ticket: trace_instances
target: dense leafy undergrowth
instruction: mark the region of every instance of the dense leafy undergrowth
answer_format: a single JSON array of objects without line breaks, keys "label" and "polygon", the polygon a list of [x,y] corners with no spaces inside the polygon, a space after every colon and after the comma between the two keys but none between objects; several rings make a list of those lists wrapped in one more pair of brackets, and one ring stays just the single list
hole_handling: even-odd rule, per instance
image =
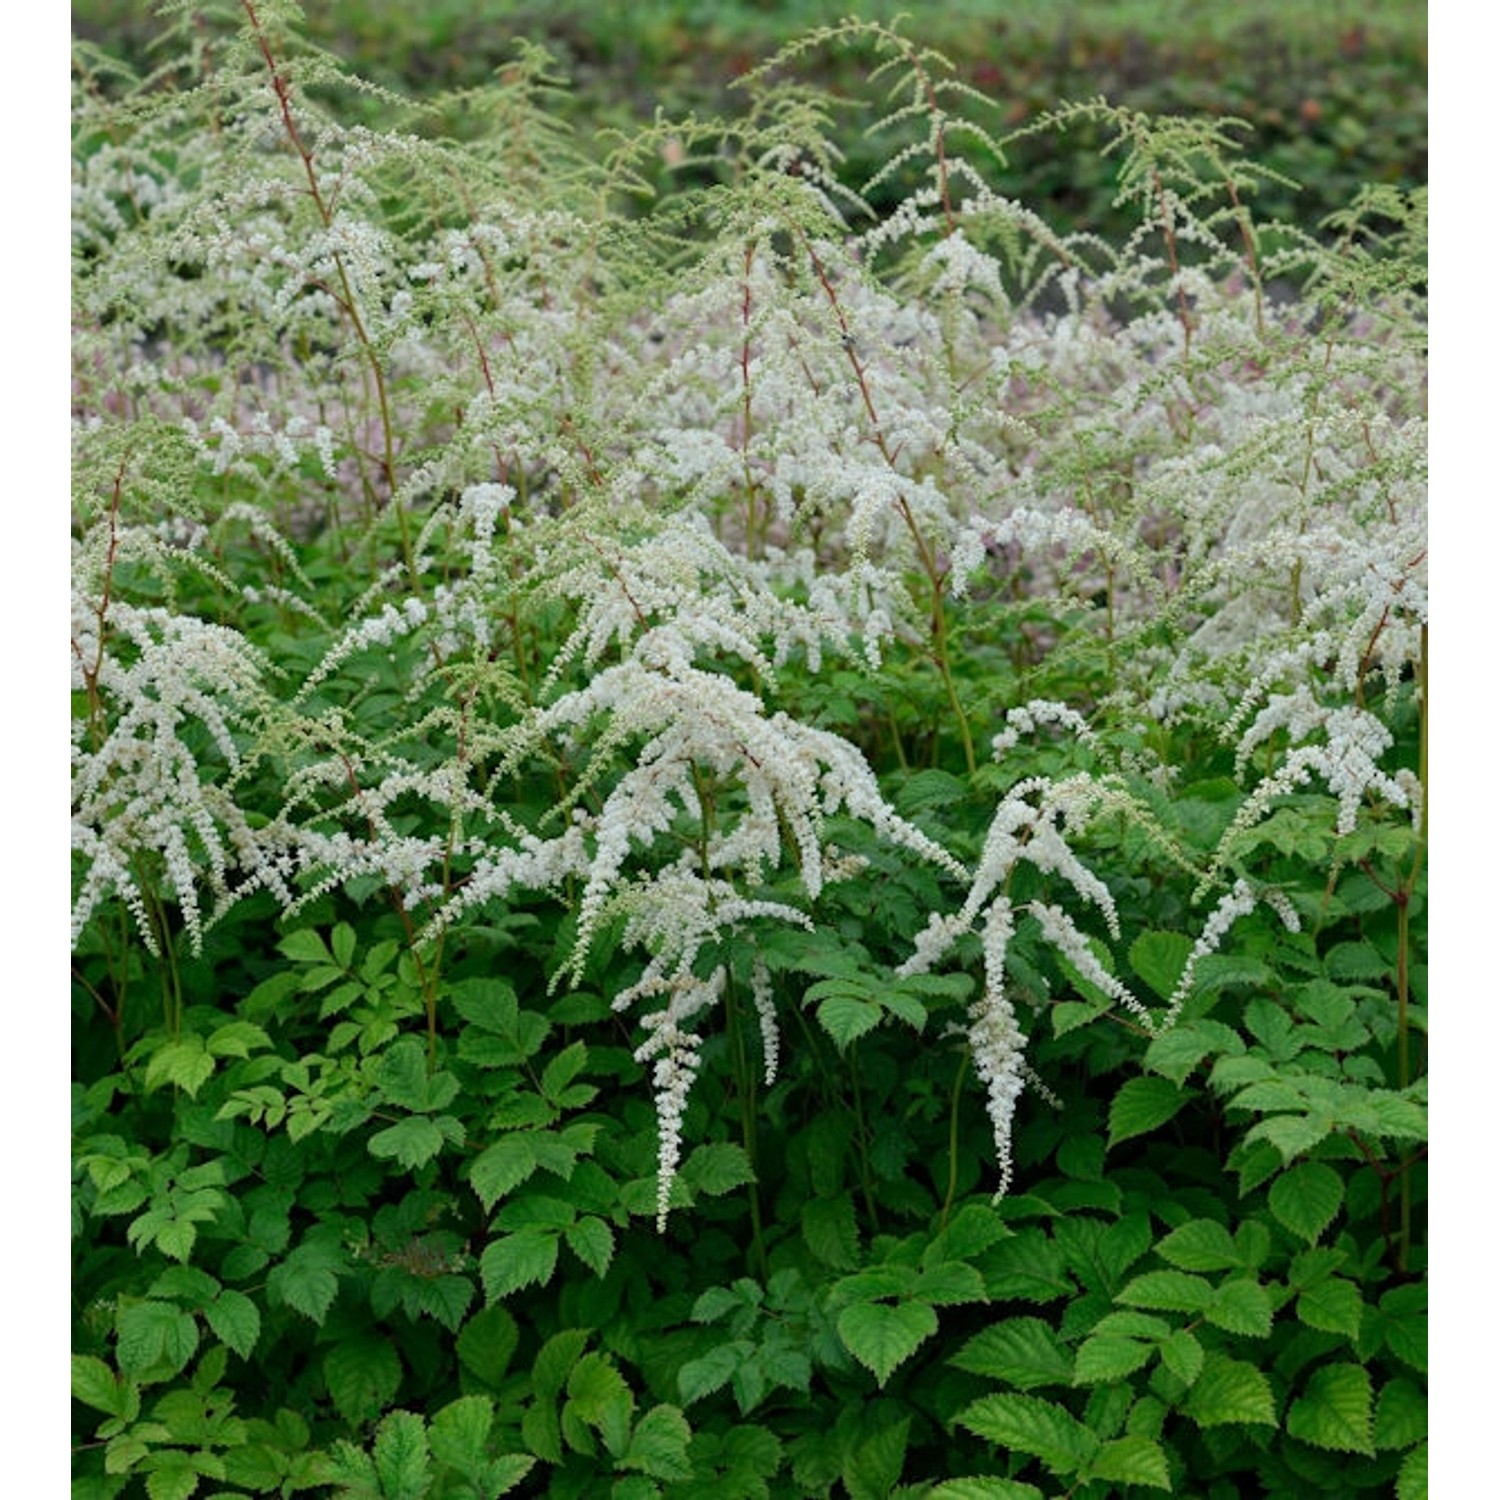
[{"label": "dense leafy undergrowth", "polygon": [[[1220,124],[1085,103],[1035,124],[1102,131],[1136,228],[1122,240],[1062,232],[996,190],[986,106],[899,32],[854,24],[812,36],[746,79],[734,118],[666,120],[595,159],[560,128],[539,54],[471,99],[461,145],[421,111],[378,131],[337,112],[353,81],[299,42],[294,6],[246,0],[234,31],[184,7],[196,82],[177,66],[125,95],[82,56],[76,97],[73,631],[74,1496],[599,1497],[1004,1497],[1426,1495],[1425,196],[1371,188],[1319,234],[1257,217],[1259,174]],[[914,189],[877,216],[836,182],[841,116],[798,80],[802,59],[855,41],[884,60],[871,83]],[[671,194],[646,191],[663,160],[683,173]]]}]

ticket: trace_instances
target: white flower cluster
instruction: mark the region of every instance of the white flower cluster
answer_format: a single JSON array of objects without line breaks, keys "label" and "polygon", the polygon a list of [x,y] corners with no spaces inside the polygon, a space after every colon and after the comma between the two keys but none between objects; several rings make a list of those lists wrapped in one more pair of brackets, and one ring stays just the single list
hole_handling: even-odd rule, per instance
[{"label": "white flower cluster", "polygon": [[[1421,788],[1414,774],[1404,769],[1388,775],[1376,763],[1394,743],[1390,730],[1372,713],[1352,705],[1324,706],[1305,685],[1290,693],[1273,696],[1241,737],[1236,766],[1241,771],[1257,746],[1279,730],[1286,729],[1292,744],[1282,761],[1254,787],[1223,834],[1209,870],[1198,890],[1199,895],[1232,857],[1243,836],[1257,824],[1276,798],[1305,785],[1316,774],[1340,802],[1335,831],[1341,835],[1353,832],[1363,800],[1373,792],[1398,808],[1408,809],[1415,823],[1421,818]],[[1313,736],[1321,736],[1321,742],[1307,743]]]},{"label": "white flower cluster", "polygon": [[1098,740],[1084,718],[1075,710],[1062,703],[1051,700],[1035,699],[1006,711],[1006,728],[994,736],[991,743],[994,756],[998,759],[1017,744],[1022,734],[1034,734],[1043,725],[1058,725],[1070,732],[1083,743],[1098,747]]},{"label": "white flower cluster", "polygon": [[987,1113],[991,1123],[999,1171],[999,1181],[994,1195],[997,1200],[1008,1191],[1013,1173],[1011,1144],[1015,1109],[1026,1082],[1024,1055],[1025,1040],[1006,992],[1004,965],[1005,952],[1015,929],[1010,902],[1002,896],[994,901],[986,913],[983,928],[985,987],[980,998],[970,1008],[967,1034],[977,1074],[987,1089]]},{"label": "white flower cluster", "polygon": [[[1118,806],[1119,793],[1083,775],[1055,783],[1041,777],[1029,778],[1012,787],[995,814],[968,895],[957,913],[933,915],[915,940],[913,952],[896,970],[898,978],[927,972],[948,953],[959,938],[979,925],[985,969],[985,991],[970,1009],[967,1036],[979,1075],[984,1082],[1001,1175],[999,1194],[1007,1191],[1011,1177],[1011,1134],[1016,1103],[1030,1075],[1023,1057],[1025,1042],[1005,987],[1005,954],[1014,932],[1015,913],[1007,893],[1014,870],[1023,860],[1043,872],[1056,875],[1102,914],[1112,936],[1120,935],[1114,900],[1104,882],[1081,862],[1065,836],[1082,832],[1099,805]],[[1082,932],[1059,906],[1034,900],[1025,908],[1038,924],[1042,934],[1082,976],[1151,1024],[1148,1013],[1130,991],[1104,969]],[[1065,711],[1054,721],[1066,722]],[[1038,715],[1046,723],[1046,707]]]},{"label": "white flower cluster", "polygon": [[725,970],[720,966],[707,981],[684,975],[670,984],[668,1005],[642,1019],[649,1037],[633,1054],[638,1062],[652,1062],[652,1086],[657,1110],[659,1141],[658,1156],[657,1229],[664,1232],[669,1210],[671,1189],[681,1157],[682,1123],[688,1095],[699,1064],[700,1036],[685,1029],[686,1023],[718,1002],[725,982]]},{"label": "white flower cluster", "polygon": [[1027,909],[1039,922],[1043,935],[1071,965],[1085,982],[1097,988],[1135,1014],[1149,1027],[1153,1024],[1150,1012],[1121,981],[1107,971],[1085,937],[1062,908],[1054,904],[1031,902]]},{"label": "white flower cluster", "polygon": [[388,602],[376,613],[369,616],[345,632],[305,680],[296,701],[306,700],[317,686],[335,673],[345,661],[363,651],[376,647],[385,647],[416,630],[428,617],[428,607],[420,598],[408,597],[399,604]]},{"label": "white flower cluster", "polygon": [[153,908],[159,897],[176,900],[192,951],[200,951],[205,919],[198,888],[204,883],[220,908],[230,900],[230,872],[238,864],[257,866],[269,858],[232,794],[232,782],[242,763],[238,733],[253,742],[263,699],[264,660],[236,631],[190,617],[79,592],[74,578],[72,688],[94,705],[73,733],[72,846],[84,861],[74,897],[72,924],[74,941],[104,898],[116,894],[127,904],[147,950],[158,953],[160,932]]},{"label": "white flower cluster", "polygon": [[[672,1181],[680,1158],[681,1120],[696,1069],[699,1037],[685,1029],[687,1022],[718,1004],[726,981],[726,969],[719,965],[707,982],[696,977],[695,963],[705,948],[728,940],[744,924],[760,918],[812,929],[808,914],[778,902],[745,900],[728,881],[702,878],[691,869],[690,855],[671,868],[639,879],[619,894],[615,904],[627,912],[622,939],[627,948],[644,947],[651,954],[640,978],[614,996],[613,1009],[624,1012],[641,1001],[666,994],[668,1005],[641,1017],[649,1038],[634,1054],[639,1062],[654,1059],[653,1082],[659,1130],[658,1225],[665,1223]],[[779,1039],[769,970],[757,960],[752,967],[751,989],[762,1038],[767,1085],[774,1082],[779,1054]]]}]

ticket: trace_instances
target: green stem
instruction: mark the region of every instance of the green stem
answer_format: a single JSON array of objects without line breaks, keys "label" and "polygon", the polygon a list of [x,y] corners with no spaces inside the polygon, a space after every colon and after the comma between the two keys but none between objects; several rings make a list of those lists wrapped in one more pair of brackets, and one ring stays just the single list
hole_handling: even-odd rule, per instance
[{"label": "green stem", "polygon": [[[962,743],[968,773],[972,776],[977,768],[971,732],[951,671],[943,596],[945,572],[921,530],[904,495],[898,495],[896,507],[913,540],[921,569],[931,588],[932,658],[942,678]],[[832,278],[805,233],[796,230],[837,321],[843,349],[856,382],[876,446],[893,474],[902,477],[896,461],[902,444],[892,447],[883,427],[856,340]]]},{"label": "green stem", "polygon": [[742,1141],[753,1175],[747,1186],[748,1204],[751,1218],[752,1240],[749,1255],[751,1269],[764,1284],[769,1278],[768,1259],[765,1244],[762,1210],[759,1195],[757,1149],[757,1076],[751,1064],[734,981],[730,973],[725,988],[725,1017],[730,1039],[731,1057],[739,1106]]},{"label": "green stem", "polygon": [[965,1047],[956,1071],[950,1099],[947,1185],[940,1220],[940,1229],[946,1229],[957,1190],[957,1160],[959,1129],[959,1107],[962,1094],[962,1085],[967,1075],[972,1049]]},{"label": "green stem", "polygon": [[869,1157],[869,1129],[863,1105],[858,1058],[858,1040],[849,1043],[850,1074],[856,1129],[856,1146],[859,1159],[861,1191],[872,1237],[879,1233],[879,1216],[874,1198]]},{"label": "green stem", "polygon": [[[419,587],[408,517],[396,491],[394,428],[383,368],[379,355],[359,313],[358,305],[343,256],[335,250],[332,257],[341,290],[339,301],[347,315],[374,381],[382,435],[381,467],[390,500],[396,511],[405,566],[413,591]],[[333,212],[322,191],[313,163],[312,151],[305,142],[292,114],[291,90],[275,58],[253,0],[242,0],[261,56],[269,72],[288,140],[302,163],[313,204],[325,229],[333,226]]]}]

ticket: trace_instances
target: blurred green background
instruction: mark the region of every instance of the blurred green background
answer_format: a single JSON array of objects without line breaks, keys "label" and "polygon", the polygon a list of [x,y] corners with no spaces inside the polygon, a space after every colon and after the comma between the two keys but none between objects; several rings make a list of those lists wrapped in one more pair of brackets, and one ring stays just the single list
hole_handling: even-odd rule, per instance
[{"label": "blurred green background", "polygon": [[[779,43],[849,15],[889,21],[905,13],[905,34],[948,55],[960,77],[995,102],[984,125],[1000,136],[1060,102],[1098,97],[1146,111],[1233,115],[1247,122],[1246,153],[1301,183],[1301,191],[1262,190],[1258,216],[1291,218],[1309,230],[1369,181],[1421,187],[1427,179],[1427,7],[1401,0],[951,0],[942,5],[838,0],[563,0],[307,0],[305,35],[366,77],[420,98],[481,84],[513,57],[518,37],[544,44],[573,85],[567,116],[588,138],[599,125],[627,126],[655,114],[736,110],[731,81],[767,57]],[[1046,137],[1015,142],[998,184],[1064,229],[1087,227],[1110,237],[1121,229],[1113,209],[1112,163],[1098,160],[1098,141],[1077,129],[1063,149]],[[73,36],[97,44],[143,72],[160,62],[163,24],[141,0],[75,0]],[[863,94],[870,53],[818,49],[798,63],[802,75],[838,94]],[[858,186],[892,148],[889,139],[865,142],[852,127],[845,146],[850,184]],[[205,28],[235,24],[238,5],[212,0],[196,9]]]}]

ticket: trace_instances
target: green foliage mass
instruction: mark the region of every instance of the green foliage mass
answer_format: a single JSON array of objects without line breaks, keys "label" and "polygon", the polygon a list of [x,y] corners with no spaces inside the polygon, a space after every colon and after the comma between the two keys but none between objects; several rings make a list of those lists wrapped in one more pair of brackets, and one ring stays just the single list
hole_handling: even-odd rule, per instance
[{"label": "green foliage mass", "polygon": [[[461,97],[412,104],[345,71],[287,0],[177,4],[144,79],[88,44],[75,48],[73,621],[73,1497],[330,1496],[351,1500],[486,1500],[490,1497],[1118,1497],[1426,1494],[1426,197],[1414,184],[1366,183],[1314,225],[1278,216],[1290,190],[1223,119],[1086,98],[1027,115],[900,27],[853,21],[807,32],[740,71],[732,113],[680,115],[585,143],[552,59],[534,45]],[[1020,143],[1109,187],[1119,230],[1055,222],[1005,174]]]}]

